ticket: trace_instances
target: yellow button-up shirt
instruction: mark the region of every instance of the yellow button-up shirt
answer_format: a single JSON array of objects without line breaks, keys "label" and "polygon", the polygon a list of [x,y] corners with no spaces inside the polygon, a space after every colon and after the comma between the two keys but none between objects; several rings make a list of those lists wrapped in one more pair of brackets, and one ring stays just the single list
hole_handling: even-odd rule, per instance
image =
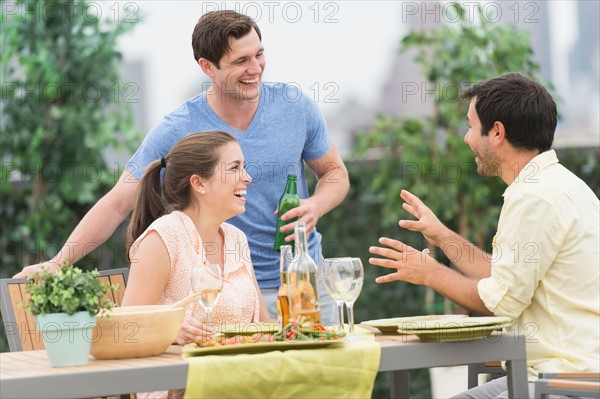
[{"label": "yellow button-up shirt", "polygon": [[478,282],[478,292],[486,307],[497,316],[506,316],[516,319],[515,325],[507,330],[526,336],[528,370],[530,380],[536,379],[539,372],[567,372],[598,371],[600,367],[600,233],[599,200],[585,183],[559,163],[554,151],[547,151],[535,157],[521,170],[516,179],[506,190],[497,230],[493,243],[491,276]]}]

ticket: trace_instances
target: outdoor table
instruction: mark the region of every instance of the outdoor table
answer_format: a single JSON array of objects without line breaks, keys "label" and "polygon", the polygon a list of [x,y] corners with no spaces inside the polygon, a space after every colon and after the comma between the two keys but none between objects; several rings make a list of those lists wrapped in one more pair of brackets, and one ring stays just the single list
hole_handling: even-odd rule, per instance
[{"label": "outdoor table", "polygon": [[[496,361],[506,361],[506,367],[508,382],[509,398],[529,398],[527,374],[525,340],[524,336],[505,333],[495,333],[487,338],[467,341],[445,342],[420,342],[416,336],[396,335],[375,335],[381,346],[380,372],[390,371],[390,398],[408,398],[408,371],[414,369],[482,363]],[[465,378],[465,391],[468,383]]]},{"label": "outdoor table", "polygon": [[[186,388],[188,364],[181,356],[181,346],[171,346],[164,355],[135,359],[103,360],[90,359],[89,365],[77,367],[51,368],[45,351],[26,351],[0,354],[0,398],[75,398],[105,396],[125,393]],[[441,366],[458,365],[506,360],[510,398],[528,398],[525,343],[523,336],[496,333],[488,338],[470,341],[450,342],[420,342],[416,336],[409,336],[376,334],[375,339],[381,346],[380,372],[391,372],[391,398],[408,397],[408,370]],[[351,345],[351,341],[344,344]]]}]

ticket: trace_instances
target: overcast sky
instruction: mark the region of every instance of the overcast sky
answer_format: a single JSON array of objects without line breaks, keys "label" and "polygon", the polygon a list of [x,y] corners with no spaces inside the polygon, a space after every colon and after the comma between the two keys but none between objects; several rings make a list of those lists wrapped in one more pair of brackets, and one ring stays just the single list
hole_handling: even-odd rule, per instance
[{"label": "overcast sky", "polygon": [[[392,62],[397,53],[400,40],[408,31],[407,19],[412,16],[430,23],[435,20],[453,22],[449,1],[436,5],[430,1],[234,1],[177,1],[155,0],[121,1],[106,0],[102,5],[104,14],[121,20],[142,18],[132,31],[120,39],[119,46],[127,62],[144,62],[144,105],[147,119],[144,124],[150,127],[159,122],[163,116],[200,91],[206,78],[194,61],[191,48],[191,35],[198,18],[206,12],[221,9],[233,9],[255,19],[262,31],[267,63],[263,80],[294,83],[315,101],[327,116],[337,113],[345,101],[355,97],[366,107],[373,107],[381,94],[382,87],[391,75]],[[587,94],[569,92],[575,87],[569,74],[569,52],[577,37],[576,2],[569,0],[554,0],[549,2],[550,26],[558,25],[551,22],[559,20],[561,29],[551,29],[548,39],[552,44],[552,62],[553,76],[550,77],[562,98],[580,99],[589,98]],[[525,24],[538,22],[543,15],[534,1],[461,1],[476,20],[475,6],[480,5],[492,20],[497,17],[496,11],[502,5],[504,17]],[[564,112],[569,113],[568,104],[588,115],[588,105],[572,101],[562,105]],[[597,137],[600,117],[595,117],[590,126]],[[598,101],[597,92],[592,98]]]},{"label": "overcast sky", "polygon": [[261,29],[266,53],[267,66],[263,79],[267,81],[293,82],[314,99],[326,113],[336,106],[335,100],[341,101],[351,96],[360,97],[367,102],[375,99],[385,79],[389,77],[391,63],[404,28],[397,22],[401,4],[396,1],[346,1],[325,2],[308,1],[282,2],[276,1],[252,2],[168,1],[137,1],[125,11],[125,2],[121,4],[121,19],[134,12],[143,18],[133,31],[122,38],[119,44],[127,61],[147,61],[149,83],[145,89],[153,99],[149,110],[154,122],[158,122],[162,116],[196,93],[204,76],[194,61],[191,48],[191,35],[198,18],[206,11],[225,8],[234,9],[255,18]]}]

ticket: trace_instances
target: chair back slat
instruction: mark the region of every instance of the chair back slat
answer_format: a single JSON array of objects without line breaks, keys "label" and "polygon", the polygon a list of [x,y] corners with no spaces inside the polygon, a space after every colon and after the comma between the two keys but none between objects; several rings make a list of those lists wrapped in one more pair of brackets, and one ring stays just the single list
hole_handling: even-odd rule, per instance
[{"label": "chair back slat", "polygon": [[[110,284],[110,280],[108,276],[97,276],[96,279],[100,281],[102,284],[103,285],[108,285]],[[110,291],[104,295],[102,299],[107,299],[114,303],[114,299],[111,291]]]},{"label": "chair back slat", "polygon": [[566,379],[551,379],[539,378],[534,383],[534,399],[545,399],[549,397],[555,397],[555,395],[562,395],[570,397],[589,397],[600,398],[600,382],[594,381],[586,381]]},{"label": "chair back slat", "polygon": [[[5,329],[9,342],[14,345],[9,345],[11,350],[29,350],[43,349],[43,344],[41,341],[41,336],[36,328],[36,324],[35,317],[28,313],[21,304],[29,302],[29,297],[24,288],[25,284],[23,280],[15,280],[15,282],[7,284],[8,293],[10,300],[7,304],[11,309],[13,316],[12,320],[6,320],[3,313],[3,319],[5,322]],[[13,349],[16,344],[17,348]],[[8,337],[9,333],[12,337]],[[20,344],[20,349],[18,347]]]},{"label": "chair back slat", "polygon": [[590,381],[571,380],[565,379],[555,379],[553,380],[548,380],[548,386],[552,388],[572,388],[590,390],[596,390],[596,391],[600,390],[600,382]]},{"label": "chair back slat", "polygon": [[[26,342],[24,342],[25,335],[19,334],[19,331],[26,331],[28,327],[25,309],[18,305],[23,300],[19,284],[7,284],[5,293],[3,291],[3,319],[8,342],[11,351],[13,351],[13,345],[19,345],[24,348],[27,347]],[[6,312],[12,312],[12,320],[7,320]]]},{"label": "chair back slat", "polygon": [[126,279],[124,274],[115,274],[109,276],[110,284],[113,285],[118,285],[118,289],[112,292],[112,299],[116,306],[121,306],[122,300],[124,296],[126,284]]},{"label": "chair back slat", "polygon": [[[573,372],[571,373],[555,373],[553,378],[566,379],[591,379],[600,380],[600,373],[595,373],[591,372],[587,373],[577,373]],[[545,374],[543,378],[547,378]]]},{"label": "chair back slat", "polygon": [[[37,328],[35,315],[34,316],[27,312],[23,306],[19,306],[19,302],[13,304],[13,308],[16,306],[25,317],[27,325],[23,324],[24,328],[26,325],[26,330],[24,331],[19,328],[19,334],[21,338],[22,345],[24,342],[23,350],[37,350],[44,349],[43,341],[40,333]],[[19,289],[21,297],[24,303],[29,303],[30,298],[25,289],[25,283],[19,283],[14,285]]]},{"label": "chair back slat", "polygon": [[[25,290],[26,279],[2,279],[0,283],[2,302],[1,311],[10,351],[23,351],[44,349],[43,341],[40,332],[37,330],[35,317],[30,314],[20,304],[29,302],[29,297]],[[116,306],[120,306],[124,295],[128,273],[127,268],[100,271],[101,275],[96,277],[104,284],[119,285],[118,291],[110,292],[104,296],[114,302]]]}]

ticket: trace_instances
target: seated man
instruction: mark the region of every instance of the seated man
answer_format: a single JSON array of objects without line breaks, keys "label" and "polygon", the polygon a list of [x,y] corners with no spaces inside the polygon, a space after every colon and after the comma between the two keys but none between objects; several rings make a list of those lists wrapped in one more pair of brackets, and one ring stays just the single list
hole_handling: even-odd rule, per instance
[{"label": "seated man", "polygon": [[[475,84],[463,94],[463,98],[471,99],[467,115],[468,129],[464,140],[475,153],[478,173],[483,176],[499,176],[508,186],[504,194],[504,202],[493,243],[493,255],[487,254],[447,228],[420,199],[406,191],[402,191],[403,208],[418,220],[400,220],[401,227],[422,233],[429,243],[441,248],[451,260],[458,272],[440,263],[433,258],[396,240],[385,238],[378,240],[382,247],[371,247],[370,252],[381,257],[369,259],[372,265],[395,269],[393,273],[377,278],[378,284],[398,280],[428,286],[466,309],[484,315],[507,316],[516,321],[508,331],[524,335],[526,340],[529,381],[535,380],[539,372],[597,372],[600,366],[599,267],[599,200],[585,183],[561,165],[551,147],[557,122],[556,105],[547,90],[535,81],[515,73],[510,73]],[[460,398],[507,398],[507,383],[505,377],[487,383],[456,396]],[[456,248],[467,249],[457,256]]]}]

